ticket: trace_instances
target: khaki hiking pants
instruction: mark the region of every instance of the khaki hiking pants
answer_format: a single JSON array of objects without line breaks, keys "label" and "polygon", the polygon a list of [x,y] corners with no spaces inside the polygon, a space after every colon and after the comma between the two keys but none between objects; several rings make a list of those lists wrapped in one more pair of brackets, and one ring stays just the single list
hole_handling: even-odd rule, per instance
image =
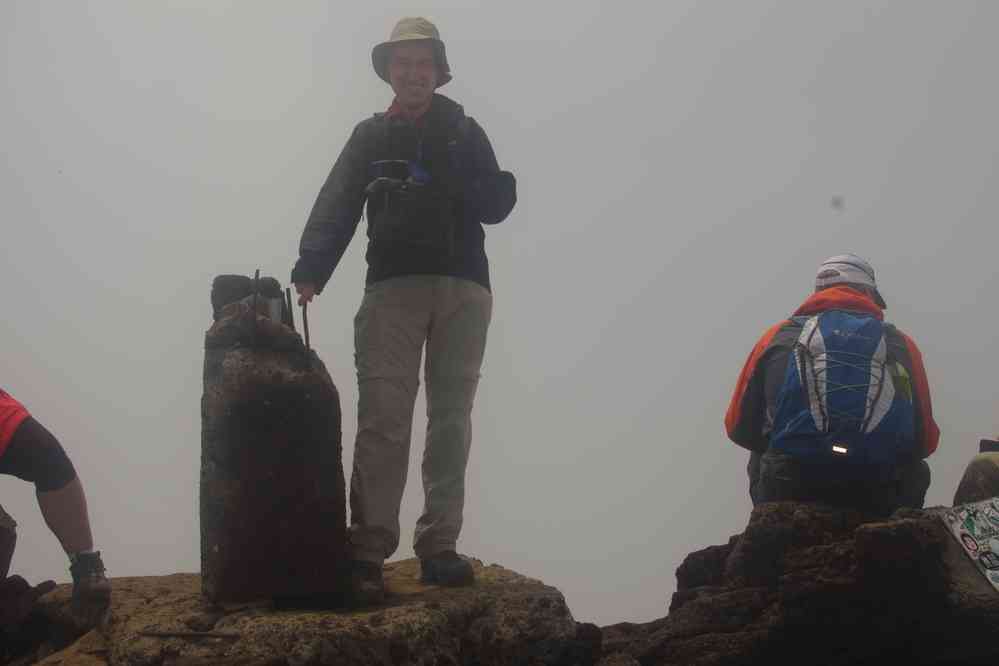
[{"label": "khaki hiking pants", "polygon": [[357,433],[350,490],[352,556],[357,559],[380,563],[398,548],[400,534],[399,511],[407,476],[414,405],[419,383],[420,356],[426,346],[424,369],[428,423],[422,465],[424,508],[415,528],[414,549],[420,558],[454,548],[462,525],[465,474],[471,440],[471,414],[491,316],[492,296],[483,286],[466,279],[433,275],[409,275],[381,281],[368,286],[355,320],[355,358],[359,389]]}]

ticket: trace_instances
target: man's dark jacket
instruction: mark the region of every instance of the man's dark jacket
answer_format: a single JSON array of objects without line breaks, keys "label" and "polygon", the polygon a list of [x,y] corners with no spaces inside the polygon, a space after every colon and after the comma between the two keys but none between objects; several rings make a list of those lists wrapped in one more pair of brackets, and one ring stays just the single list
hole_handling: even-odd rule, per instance
[{"label": "man's dark jacket", "polygon": [[[415,123],[395,114],[378,114],[358,124],[338,158],[320,192],[305,227],[300,244],[300,257],[292,273],[292,283],[314,283],[320,292],[325,286],[354,234],[366,200],[368,217],[367,284],[409,274],[436,274],[470,279],[489,289],[489,275],[482,224],[497,224],[506,218],[516,202],[516,184],[512,173],[500,170],[485,131],[455,102],[436,93],[427,112]],[[384,159],[419,162],[430,174],[429,187],[448,202],[454,220],[452,249],[448,251],[391,242],[374,236],[372,220],[378,220],[380,199],[366,196],[365,189],[375,176],[371,164]],[[418,221],[430,224],[435,220]]]}]

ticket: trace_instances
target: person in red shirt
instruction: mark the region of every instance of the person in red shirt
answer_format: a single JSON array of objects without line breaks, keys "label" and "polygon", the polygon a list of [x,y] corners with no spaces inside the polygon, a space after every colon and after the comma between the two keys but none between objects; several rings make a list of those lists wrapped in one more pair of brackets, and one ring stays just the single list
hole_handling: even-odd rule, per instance
[{"label": "person in red shirt", "polygon": [[[35,485],[37,499],[43,518],[68,555],[73,582],[73,604],[76,609],[90,613],[102,610],[109,605],[111,589],[100,554],[95,550],[84,490],[72,464],[61,444],[42,424],[35,420],[24,406],[5,391],[0,390],[0,474],[12,475]],[[13,551],[16,522],[0,507],[0,568],[5,577]]]},{"label": "person in red shirt", "polygon": [[914,416],[915,457],[898,462],[893,479],[883,485],[858,487],[827,478],[817,478],[788,454],[777,453],[769,448],[779,397],[793,349],[803,329],[803,321],[822,312],[837,310],[866,314],[882,320],[886,304],[876,286],[874,270],[867,261],[857,255],[846,254],[830,257],[819,267],[814,292],[789,318],[768,329],[754,347],[740,374],[725,417],[726,433],[731,440],[751,452],[748,468],[753,506],[761,502],[783,500],[819,500],[849,504],[860,503],[887,511],[903,506],[922,508],[930,481],[930,471],[925,459],[937,449],[940,433],[933,417],[928,381],[921,354],[913,339],[892,325],[884,325],[888,354],[903,367],[911,387]]}]

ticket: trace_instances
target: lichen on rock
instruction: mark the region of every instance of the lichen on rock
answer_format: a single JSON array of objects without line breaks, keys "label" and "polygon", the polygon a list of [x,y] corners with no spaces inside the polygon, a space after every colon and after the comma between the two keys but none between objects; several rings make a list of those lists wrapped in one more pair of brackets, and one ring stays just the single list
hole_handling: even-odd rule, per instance
[{"label": "lichen on rock", "polygon": [[[49,656],[45,663],[77,663],[59,660],[87,652],[92,663],[122,666],[165,666],[169,664],[308,666],[360,666],[408,664],[415,666],[476,664],[565,666],[594,663],[591,647],[577,640],[577,625],[558,590],[499,566],[474,563],[477,580],[473,586],[453,589],[420,584],[417,559],[386,564],[385,574],[387,597],[384,606],[362,609],[279,609],[270,603],[214,605],[202,596],[200,578],[197,574],[114,579],[115,591],[111,611],[99,631]],[[36,611],[55,628],[64,621],[70,586],[62,586],[43,599]]]}]

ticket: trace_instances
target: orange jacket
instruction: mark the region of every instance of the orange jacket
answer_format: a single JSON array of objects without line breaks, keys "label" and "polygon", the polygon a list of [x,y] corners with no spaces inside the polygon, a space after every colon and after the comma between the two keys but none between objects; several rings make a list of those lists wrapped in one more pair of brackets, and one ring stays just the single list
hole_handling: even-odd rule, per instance
[{"label": "orange jacket", "polygon": [[[775,398],[774,386],[779,384],[786,368],[786,360],[802,326],[788,318],[768,329],[755,345],[740,374],[725,417],[726,432],[732,441],[748,449],[763,452],[768,445]],[[886,329],[887,341],[910,376],[913,384],[916,415],[916,434],[925,458],[936,450],[939,440],[939,430],[933,418],[928,381],[921,353],[913,340],[895,327],[889,325]],[[883,311],[870,297],[843,284],[814,293],[795,311],[794,316],[808,316],[835,309],[862,312],[883,319]],[[771,369],[768,383],[768,366],[781,366]],[[780,378],[771,374],[780,371]]]}]

